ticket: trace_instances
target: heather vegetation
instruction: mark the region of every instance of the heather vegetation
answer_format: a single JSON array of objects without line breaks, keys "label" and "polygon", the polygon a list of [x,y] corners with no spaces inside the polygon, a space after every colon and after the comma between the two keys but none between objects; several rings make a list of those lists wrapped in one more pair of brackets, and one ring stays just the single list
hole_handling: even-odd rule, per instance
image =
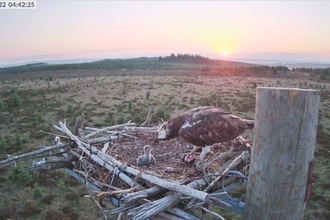
[{"label": "heather vegetation", "polygon": [[[307,205],[305,219],[330,219],[330,198],[328,172],[330,165],[328,158],[330,154],[329,142],[330,124],[330,96],[329,69],[318,70],[300,69],[289,70],[283,67],[268,67],[228,63],[219,65],[206,64],[170,63],[156,59],[133,59],[131,60],[106,60],[93,63],[60,65],[39,64],[0,69],[0,115],[1,119],[0,134],[0,160],[6,159],[8,155],[16,155],[32,151],[44,146],[53,145],[53,136],[39,131],[51,133],[55,132],[52,126],[65,119],[68,127],[73,129],[76,118],[83,112],[86,120],[86,126],[93,127],[106,126],[130,121],[140,124],[145,120],[149,108],[155,110],[150,122],[156,124],[188,109],[203,105],[211,105],[223,108],[245,118],[254,118],[256,93],[257,86],[276,87],[288,87],[319,90],[321,94],[321,101],[315,158],[314,173],[315,182],[313,183],[311,198]],[[102,215],[92,198],[84,198],[88,193],[85,187],[62,170],[50,171],[45,173],[29,172],[26,169],[33,159],[25,162],[17,162],[17,167],[13,165],[0,169],[0,186],[2,193],[0,204],[0,219],[102,219]],[[240,219],[240,216],[216,207],[212,207],[227,219]],[[211,215],[206,214],[203,219],[214,219]],[[106,69],[106,65],[111,66],[116,70]]]}]

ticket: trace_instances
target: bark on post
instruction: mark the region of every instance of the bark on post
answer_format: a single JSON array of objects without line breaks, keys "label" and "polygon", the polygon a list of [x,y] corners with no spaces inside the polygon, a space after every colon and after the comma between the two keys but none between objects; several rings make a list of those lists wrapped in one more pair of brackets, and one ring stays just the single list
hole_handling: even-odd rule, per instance
[{"label": "bark on post", "polygon": [[319,92],[315,90],[283,88],[275,88],[257,87],[257,94],[255,120],[255,132],[252,151],[249,179],[245,203],[243,219],[286,219],[290,220],[299,219],[303,219],[306,203],[305,198],[308,179],[310,161],[313,159],[318,121],[318,114],[320,99]]}]

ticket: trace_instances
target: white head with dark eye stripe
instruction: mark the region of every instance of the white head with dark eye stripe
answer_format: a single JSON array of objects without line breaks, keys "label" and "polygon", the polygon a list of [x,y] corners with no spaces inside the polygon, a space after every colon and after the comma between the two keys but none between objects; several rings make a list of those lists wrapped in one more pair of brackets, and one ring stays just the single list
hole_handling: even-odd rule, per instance
[{"label": "white head with dark eye stripe", "polygon": [[159,140],[166,139],[167,139],[168,133],[168,131],[167,122],[166,122],[162,124],[158,130],[157,134],[157,138],[155,138]]}]

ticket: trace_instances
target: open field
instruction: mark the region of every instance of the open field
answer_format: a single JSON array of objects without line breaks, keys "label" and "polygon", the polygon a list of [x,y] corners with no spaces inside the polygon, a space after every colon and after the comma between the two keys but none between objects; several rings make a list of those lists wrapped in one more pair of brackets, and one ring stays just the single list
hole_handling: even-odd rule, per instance
[{"label": "open field", "polygon": [[[252,76],[218,76],[210,74],[203,74],[199,71],[190,70],[170,71],[133,71],[128,70],[106,71],[85,71],[65,71],[43,72],[0,76],[0,92],[4,105],[0,114],[0,138],[7,146],[0,149],[0,160],[6,159],[6,153],[15,155],[38,149],[38,146],[52,146],[53,136],[38,132],[42,130],[50,133],[55,132],[52,126],[65,118],[69,128],[73,129],[76,118],[83,112],[86,120],[85,126],[92,127],[98,127],[126,122],[130,120],[137,123],[143,122],[149,108],[155,109],[151,123],[159,123],[161,118],[165,119],[194,107],[206,105],[213,105],[227,110],[243,118],[254,119],[256,88],[260,86],[316,89],[321,91],[321,103],[319,115],[319,124],[315,157],[313,192],[307,206],[305,219],[330,219],[329,169],[330,163],[328,159],[330,155],[329,137],[330,131],[330,84],[311,80],[307,74],[299,74],[287,76],[258,77]],[[25,187],[10,178],[12,167],[0,170],[1,176],[0,187],[4,193],[1,198],[0,205],[0,216],[15,207],[13,202],[18,201],[17,210],[20,219],[43,219],[48,215],[47,211],[52,210],[60,213],[49,213],[53,216],[64,214],[59,208],[66,205],[71,207],[80,215],[80,219],[93,219],[102,217],[92,199],[81,198],[87,193],[84,187],[59,171],[53,171],[47,174],[34,174],[34,182],[39,183],[43,190],[42,197],[35,199],[32,195],[33,183]],[[12,105],[11,98],[15,92],[21,101],[21,105]],[[28,217],[25,212],[33,208],[39,207],[35,214]],[[66,190],[61,190],[58,186],[62,179],[66,185]],[[47,195],[53,195],[49,205],[43,201]],[[236,219],[237,215],[228,215],[226,219]]]}]

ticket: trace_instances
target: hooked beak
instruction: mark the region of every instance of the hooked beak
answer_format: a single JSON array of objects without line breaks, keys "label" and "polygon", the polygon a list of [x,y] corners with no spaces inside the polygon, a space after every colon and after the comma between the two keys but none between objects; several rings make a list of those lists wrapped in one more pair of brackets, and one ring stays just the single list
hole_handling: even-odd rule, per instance
[{"label": "hooked beak", "polygon": [[156,143],[159,143],[158,134],[157,134],[154,139],[155,144]]}]

